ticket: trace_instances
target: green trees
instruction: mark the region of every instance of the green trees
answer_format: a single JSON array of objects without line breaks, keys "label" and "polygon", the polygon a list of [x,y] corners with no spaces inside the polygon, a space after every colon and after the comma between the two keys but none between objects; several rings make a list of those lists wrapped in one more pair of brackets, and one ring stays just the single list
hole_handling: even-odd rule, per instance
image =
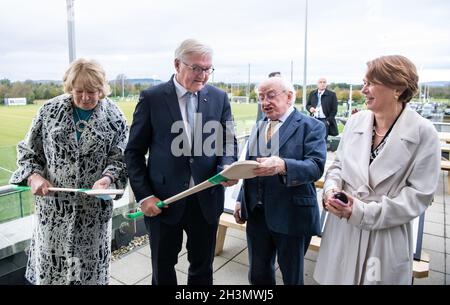
[{"label": "green trees", "polygon": [[34,82],[30,80],[26,80],[25,82],[17,81],[19,82],[12,82],[7,79],[2,79],[4,80],[0,80],[0,100],[3,104],[4,98],[25,97],[28,103],[32,103],[36,99],[49,99],[54,97],[63,93],[62,85],[54,82]]},{"label": "green trees", "polygon": [[[3,104],[5,98],[22,97],[26,97],[28,103],[33,103],[34,100],[48,100],[63,93],[63,87],[62,82],[52,81],[48,81],[36,82],[31,80],[12,82],[7,79],[0,79],[0,104]],[[157,84],[155,81],[144,79],[129,79],[123,74],[119,74],[116,79],[109,82],[111,87],[111,97],[131,96],[138,96],[140,92],[144,89]],[[246,96],[248,91],[247,89],[248,83],[232,83],[216,82],[211,84],[225,91],[234,96]],[[340,103],[348,101],[349,95],[350,85],[345,83],[332,83],[327,87],[335,92]],[[440,86],[430,87],[430,96],[434,98],[450,100],[450,85],[445,86]],[[360,85],[352,85],[352,101],[355,103],[361,103],[365,100],[362,94]],[[296,102],[301,103],[302,99],[303,89],[301,85],[295,84],[296,96]],[[250,84],[250,102],[257,102],[257,97],[255,90],[255,84]],[[307,86],[307,95],[317,87],[314,85]]]}]

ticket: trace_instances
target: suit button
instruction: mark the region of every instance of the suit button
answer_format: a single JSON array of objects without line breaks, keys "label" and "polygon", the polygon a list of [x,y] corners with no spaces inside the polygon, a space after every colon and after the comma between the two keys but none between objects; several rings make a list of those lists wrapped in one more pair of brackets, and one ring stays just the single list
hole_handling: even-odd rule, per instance
[{"label": "suit button", "polygon": [[193,158],[189,158],[189,163],[191,163],[191,165],[194,161],[194,159]]},{"label": "suit button", "polygon": [[189,182],[185,182],[184,185],[185,188],[189,188]]}]

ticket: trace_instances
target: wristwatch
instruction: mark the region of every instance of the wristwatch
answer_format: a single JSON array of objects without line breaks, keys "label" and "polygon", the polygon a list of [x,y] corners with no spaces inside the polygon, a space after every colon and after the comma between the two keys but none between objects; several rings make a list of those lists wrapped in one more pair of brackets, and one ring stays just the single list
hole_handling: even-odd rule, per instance
[{"label": "wristwatch", "polygon": [[111,185],[113,182],[114,184],[114,178],[111,174],[107,173],[106,173],[101,177],[108,177],[110,180]]}]

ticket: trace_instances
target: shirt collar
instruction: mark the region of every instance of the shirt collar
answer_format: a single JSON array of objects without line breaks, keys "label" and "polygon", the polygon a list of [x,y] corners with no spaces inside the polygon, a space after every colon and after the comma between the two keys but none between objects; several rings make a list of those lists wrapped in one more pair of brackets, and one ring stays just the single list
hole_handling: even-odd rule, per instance
[{"label": "shirt collar", "polygon": [[[292,112],[294,111],[294,107],[293,105],[288,108],[288,110],[277,120],[281,123],[284,123]],[[270,119],[269,120],[270,122]]]},{"label": "shirt collar", "polygon": [[[176,79],[176,75],[174,78],[173,76],[173,80],[175,87],[176,92],[178,99],[181,99],[189,91],[184,88]],[[197,92],[195,92],[194,95],[197,95]]]}]

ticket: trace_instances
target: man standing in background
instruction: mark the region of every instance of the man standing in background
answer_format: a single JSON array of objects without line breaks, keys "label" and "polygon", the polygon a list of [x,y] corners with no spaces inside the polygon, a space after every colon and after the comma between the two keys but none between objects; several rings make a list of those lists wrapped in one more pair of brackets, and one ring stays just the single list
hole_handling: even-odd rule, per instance
[{"label": "man standing in background", "polygon": [[327,89],[327,80],[324,78],[320,78],[318,81],[318,88],[310,93],[307,103],[306,108],[310,113],[312,117],[313,116],[324,123],[326,127],[326,134],[325,138],[327,141],[328,135],[335,136],[339,134],[335,117],[337,113],[338,104],[337,99],[335,92]]}]

